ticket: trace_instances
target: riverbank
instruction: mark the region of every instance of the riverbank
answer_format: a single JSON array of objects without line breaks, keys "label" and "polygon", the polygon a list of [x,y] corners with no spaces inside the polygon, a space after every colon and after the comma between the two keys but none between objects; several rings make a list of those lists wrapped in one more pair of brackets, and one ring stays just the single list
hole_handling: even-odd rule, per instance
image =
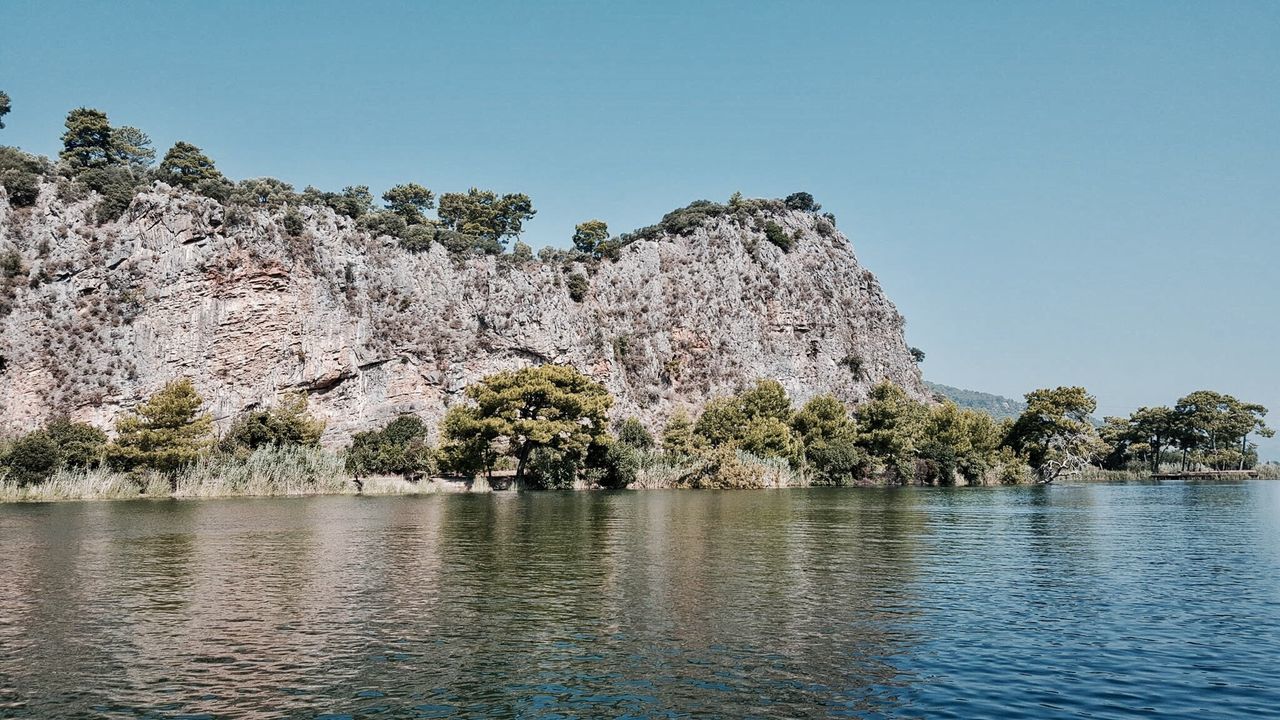
[{"label": "riverbank", "polygon": [[[502,470],[472,478],[436,476],[413,481],[392,474],[355,477],[346,471],[344,458],[335,452],[316,448],[264,448],[242,457],[218,454],[207,456],[172,476],[153,471],[124,473],[100,467],[91,469],[60,469],[45,481],[24,485],[0,479],[0,502],[42,502],[80,500],[159,499],[205,499],[239,497],[302,497],[326,495],[421,495],[441,493],[479,493],[515,490],[512,471]],[[758,489],[809,486],[807,478],[781,461],[738,453],[673,462],[658,453],[643,455],[630,489]],[[589,490],[593,487],[579,479],[565,490]]]},{"label": "riverbank", "polygon": [[[153,471],[123,473],[104,468],[59,470],[46,481],[24,485],[0,478],[0,502],[35,502],[138,499],[209,499],[243,497],[294,497],[354,495],[387,496],[521,491],[513,485],[513,471],[503,470],[475,477],[435,476],[413,481],[394,475],[351,476],[340,453],[316,448],[264,448],[244,456],[216,454],[205,457],[172,477]],[[634,480],[626,488],[633,490],[690,489],[765,489],[802,488],[814,485],[810,477],[781,460],[760,458],[740,451],[715,453],[676,460],[659,452],[642,453]],[[1142,482],[1155,480],[1148,471],[1109,471],[1094,469],[1061,480],[1065,482]],[[1280,479],[1280,464],[1262,464],[1257,469],[1259,479]],[[864,480],[856,485],[874,487],[897,485],[886,477],[882,481]],[[562,490],[592,490],[592,485],[580,479]]]}]

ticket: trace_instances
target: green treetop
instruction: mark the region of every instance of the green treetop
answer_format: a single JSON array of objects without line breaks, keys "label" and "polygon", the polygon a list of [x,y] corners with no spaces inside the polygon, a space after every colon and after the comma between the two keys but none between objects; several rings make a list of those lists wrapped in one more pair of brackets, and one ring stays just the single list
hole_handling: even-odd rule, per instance
[{"label": "green treetop", "polygon": [[182,379],[170,383],[137,408],[134,412],[121,418],[116,425],[117,439],[107,450],[109,462],[122,469],[147,468],[172,473],[195,461],[210,444],[209,436],[212,426],[212,416],[199,411],[203,401],[189,379]]},{"label": "green treetop", "polygon": [[599,245],[609,239],[609,231],[606,223],[597,219],[592,219],[576,225],[572,240],[575,248],[581,252],[594,256],[598,254]]},{"label": "green treetop", "polygon": [[9,113],[11,109],[11,100],[9,95],[3,91],[0,91],[0,129],[3,129],[5,126],[2,118]]},{"label": "green treetop", "polygon": [[655,440],[652,435],[639,420],[633,417],[628,417],[619,424],[617,434],[618,441],[635,449],[643,451],[652,449],[655,445]]},{"label": "green treetop", "polygon": [[1104,450],[1089,417],[1096,409],[1096,401],[1083,387],[1061,387],[1054,389],[1041,389],[1026,394],[1027,408],[1011,426],[1005,442],[1020,454],[1024,455],[1042,483],[1052,482],[1064,472],[1080,469]]},{"label": "green treetop", "polygon": [[490,241],[495,249],[500,252],[504,238],[520,235],[524,223],[535,215],[530,198],[524,194],[508,194],[500,196],[492,191],[471,188],[467,193],[446,193],[440,197],[438,215],[441,223],[451,230]]},{"label": "green treetop", "polygon": [[713,399],[706,404],[694,428],[694,432],[700,441],[713,448],[728,446],[739,448],[760,457],[776,457],[799,463],[801,453],[798,441],[790,426],[792,417],[791,402],[784,388],[775,379],[761,379],[752,387],[735,395]]},{"label": "green treetop", "polygon": [[1268,410],[1261,405],[1243,402],[1230,395],[1201,389],[1179,399],[1174,409],[1176,419],[1178,442],[1182,452],[1184,470],[1198,463],[1218,469],[1243,468],[1251,459],[1251,449],[1247,436],[1254,433],[1269,438],[1275,433],[1263,422]]},{"label": "green treetop", "polygon": [[112,163],[114,155],[113,149],[112,132],[106,113],[99,110],[81,107],[70,111],[65,122],[66,130],[62,136],[63,148],[59,155],[60,159],[68,165],[72,172],[77,174],[87,169],[106,167]]},{"label": "green treetop", "polygon": [[408,183],[395,186],[386,191],[382,197],[388,210],[403,218],[409,225],[427,223],[425,212],[435,207],[435,197],[432,191],[416,183]]},{"label": "green treetop", "polygon": [[880,460],[903,480],[913,477],[911,463],[917,452],[917,443],[927,416],[927,409],[921,404],[911,399],[900,387],[886,380],[873,387],[866,402],[857,409],[859,444],[870,455]]},{"label": "green treetop", "polygon": [[135,172],[142,172],[154,162],[156,153],[151,144],[151,140],[147,134],[137,128],[128,126],[111,129],[111,153],[114,162],[119,162]]},{"label": "green treetop", "polygon": [[594,441],[607,442],[607,421],[605,415],[613,400],[603,386],[568,366],[544,365],[493,374],[467,388],[465,394],[475,405],[453,407],[447,415],[443,427],[444,436],[450,443],[479,448],[494,448],[516,460],[516,478],[523,479],[527,461],[535,449],[546,448],[568,456],[581,456]]},{"label": "green treetop", "polygon": [[178,141],[166,153],[159,166],[159,174],[162,179],[173,185],[194,189],[205,181],[224,181],[222,174],[217,170],[213,161],[198,147],[184,141]]},{"label": "green treetop", "polygon": [[680,408],[668,420],[663,430],[661,441],[661,445],[663,452],[679,457],[686,457],[694,454],[697,449],[694,436],[694,425],[687,412]]}]

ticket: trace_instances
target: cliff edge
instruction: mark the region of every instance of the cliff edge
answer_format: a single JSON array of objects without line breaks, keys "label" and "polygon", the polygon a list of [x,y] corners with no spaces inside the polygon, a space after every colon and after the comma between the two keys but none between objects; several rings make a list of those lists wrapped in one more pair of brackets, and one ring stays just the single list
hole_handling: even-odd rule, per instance
[{"label": "cliff edge", "polygon": [[[903,319],[827,217],[756,200],[749,211],[696,215],[676,231],[651,228],[623,247],[616,260],[585,260],[564,254],[541,260],[505,255],[452,255],[438,243],[421,252],[405,251],[393,238],[372,236],[329,208],[302,207],[303,229],[287,232],[280,208],[230,209],[213,200],[158,183],[135,198],[121,220],[97,226],[88,219],[94,200],[60,201],[54,184],[44,184],[34,207],[14,208],[0,189],[0,251],[9,259],[0,270],[0,432],[26,430],[61,412],[109,428],[117,415],[177,376],[191,377],[220,423],[287,390],[307,394],[312,411],[327,422],[325,441],[334,444],[407,410],[421,414],[433,426],[469,383],[498,370],[539,363],[567,363],[601,381],[617,399],[613,416],[635,415],[654,427],[678,407],[691,407],[764,376],[779,380],[797,402],[826,391],[855,404],[882,378],[897,383],[918,400],[931,397],[903,338]],[[766,238],[767,222],[787,233],[788,251]],[[578,301],[568,289],[572,275],[588,279]]]}]

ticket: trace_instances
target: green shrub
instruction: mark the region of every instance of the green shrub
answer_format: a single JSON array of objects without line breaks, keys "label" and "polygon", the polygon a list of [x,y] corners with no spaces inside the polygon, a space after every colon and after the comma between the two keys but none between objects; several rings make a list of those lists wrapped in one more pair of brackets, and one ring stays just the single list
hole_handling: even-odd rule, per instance
[{"label": "green shrub", "polygon": [[36,430],[20,437],[14,442],[2,458],[2,463],[6,470],[8,478],[14,481],[20,487],[33,485],[48,479],[61,466],[61,457],[58,446],[48,433],[41,430]]},{"label": "green shrub", "polygon": [[358,433],[354,435],[346,456],[346,467],[348,472],[357,477],[378,474],[402,475],[406,480],[415,481],[435,471],[435,454],[427,442],[427,426],[417,415],[403,414],[382,429]]},{"label": "green shrub", "polygon": [[638,419],[629,416],[618,425],[618,441],[637,450],[646,451],[652,449],[655,445],[655,440],[653,436]]},{"label": "green shrub", "polygon": [[45,481],[61,468],[87,468],[97,466],[101,460],[107,437],[101,430],[85,423],[73,422],[63,416],[50,421],[45,427],[26,434],[16,440],[0,460],[0,465],[6,468],[8,477],[16,482],[20,488]]},{"label": "green shrub", "polygon": [[640,465],[640,452],[634,447],[616,440],[606,440],[593,443],[588,449],[586,461],[586,477],[593,484],[606,489],[623,489],[635,481]]},{"label": "green shrub", "polygon": [[230,203],[254,207],[278,208],[293,202],[298,202],[300,198],[294,191],[293,186],[280,180],[269,177],[244,179],[235,185],[228,198]]},{"label": "green shrub", "polygon": [[473,254],[483,254],[494,255],[501,254],[503,248],[500,242],[492,238],[469,234],[446,228],[437,228],[434,234],[434,239],[442,245],[452,254],[456,256],[463,256]]},{"label": "green shrub", "polygon": [[543,490],[557,490],[572,489],[582,463],[576,455],[545,447],[538,447],[531,451],[525,469],[525,481],[528,488]]},{"label": "green shrub", "polygon": [[810,193],[801,191],[787,196],[784,200],[785,206],[789,209],[810,212],[817,212],[821,209],[821,205],[815,202],[813,197]]},{"label": "green shrub", "polygon": [[842,486],[852,485],[865,474],[866,456],[853,440],[844,439],[827,442],[818,442],[805,446],[806,459],[813,474],[812,484]]},{"label": "green shrub", "polygon": [[374,237],[385,236],[399,238],[407,231],[408,225],[403,217],[390,211],[372,211],[362,216],[358,221],[358,225],[370,233]]},{"label": "green shrub", "polygon": [[0,147],[0,186],[4,187],[11,205],[15,207],[31,207],[38,199],[40,178],[52,171],[47,160],[24,152],[14,147]]},{"label": "green shrub", "polygon": [[121,217],[128,208],[140,187],[139,182],[129,170],[123,166],[113,165],[105,167],[89,169],[79,174],[79,181],[102,197],[93,209],[94,218],[99,223],[113,221]]},{"label": "green shrub", "polygon": [[10,249],[0,254],[0,278],[11,280],[23,274],[24,268],[22,255],[16,249]]},{"label": "green shrub", "polygon": [[737,449],[730,446],[724,446],[699,455],[698,462],[680,479],[680,484],[695,489],[735,489],[760,488],[765,486],[765,467],[755,462],[746,462]]},{"label": "green shrub", "polygon": [[293,395],[284,397],[277,406],[244,412],[237,417],[220,443],[222,450],[229,452],[250,451],[269,446],[288,447],[318,447],[325,423],[316,419],[307,412],[307,403],[305,395]]},{"label": "green shrub", "polygon": [[286,233],[291,237],[300,237],[303,233],[305,229],[305,223],[302,215],[292,208],[289,208],[283,216],[282,223]]},{"label": "green shrub", "polygon": [[667,213],[658,224],[659,229],[668,233],[684,235],[703,225],[707,220],[722,216],[730,211],[729,207],[707,200],[697,200],[685,207]]},{"label": "green shrub", "polygon": [[103,431],[87,423],[72,421],[65,416],[52,419],[45,427],[45,431],[59,448],[61,467],[80,468],[94,467],[100,464],[107,444],[107,436]]},{"label": "green shrub", "polygon": [[374,198],[368,186],[348,186],[338,193],[323,191],[308,185],[300,196],[300,201],[304,204],[319,207],[327,207],[332,209],[337,213],[357,220],[374,209]]},{"label": "green shrub", "polygon": [[436,226],[429,224],[409,225],[399,239],[399,243],[402,248],[414,252],[419,252],[428,250],[437,232]]},{"label": "green shrub", "polygon": [[859,381],[864,379],[865,362],[861,355],[856,352],[851,352],[842,359],[839,364],[848,369],[855,380]]},{"label": "green shrub", "polygon": [[571,273],[566,280],[566,285],[570,298],[575,302],[582,302],[585,298],[589,288],[589,282],[587,278],[580,273]]},{"label": "green shrub", "polygon": [[793,240],[780,225],[772,221],[768,221],[765,225],[765,235],[767,240],[786,252],[790,250],[793,244]]}]

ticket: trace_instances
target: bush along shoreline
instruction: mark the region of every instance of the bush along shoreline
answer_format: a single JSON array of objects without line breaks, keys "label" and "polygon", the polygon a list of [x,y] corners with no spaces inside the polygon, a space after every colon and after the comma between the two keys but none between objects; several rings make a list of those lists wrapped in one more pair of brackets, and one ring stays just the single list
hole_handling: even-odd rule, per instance
[{"label": "bush along shoreline", "polygon": [[1263,407],[1210,391],[1192,392],[1172,408],[1142,408],[1128,418],[1106,418],[1101,427],[1090,419],[1097,403],[1082,387],[1064,387],[1027,393],[1027,410],[1014,420],[999,421],[948,402],[922,404],[888,381],[874,387],[866,401],[851,409],[832,395],[819,395],[798,406],[775,380],[760,380],[737,393],[711,400],[693,414],[677,411],[660,430],[648,428],[636,418],[607,419],[613,399],[601,384],[566,365],[543,365],[496,373],[465,389],[465,402],[451,407],[434,435],[423,419],[409,413],[354,436],[345,448],[321,448],[324,424],[308,413],[305,396],[283,395],[274,406],[242,413],[219,438],[196,387],[188,379],[176,379],[114,424],[113,433],[62,416],[31,432],[0,442],[0,501],[157,497],[181,498],[334,494],[413,494],[452,491],[609,489],[715,489],[882,485],[1002,485],[1052,482],[1062,477],[1098,477],[1097,473],[1146,475],[1164,469],[1246,470],[1258,465],[1250,435],[1271,436]]}]

